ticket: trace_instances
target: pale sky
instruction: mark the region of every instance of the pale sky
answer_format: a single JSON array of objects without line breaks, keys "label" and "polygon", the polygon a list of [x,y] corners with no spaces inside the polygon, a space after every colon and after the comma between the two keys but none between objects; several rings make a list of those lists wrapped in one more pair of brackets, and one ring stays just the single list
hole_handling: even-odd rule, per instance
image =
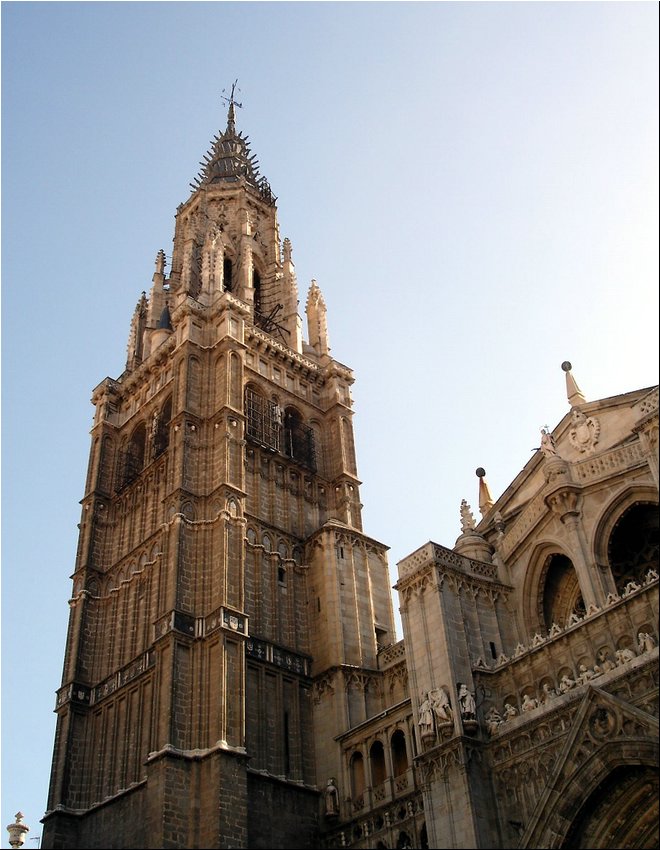
[{"label": "pale sky", "polygon": [[554,428],[569,409],[561,363],[570,359],[577,382],[588,401],[652,385],[658,381],[658,5],[654,2],[365,2],[74,2],[2,2],[2,846],[8,847],[6,827],[20,808],[31,828],[25,848],[36,847],[46,805],[55,726],[54,699],[61,680],[71,586],[92,421],[91,390],[107,376],[118,377],[124,369],[130,320],[141,291],[149,291],[157,250],[171,254],[174,218],[212,138],[227,122],[221,94],[238,77],[237,128],[245,132],[278,201],[280,233],[292,241],[303,317],[308,287],[316,279],[326,300],[332,356],[354,369],[355,431],[365,533],[388,545],[393,585],[398,561],[429,540],[451,547],[460,533],[459,503],[465,497],[479,519],[475,469],[481,465],[496,499],[539,446],[541,426]]}]

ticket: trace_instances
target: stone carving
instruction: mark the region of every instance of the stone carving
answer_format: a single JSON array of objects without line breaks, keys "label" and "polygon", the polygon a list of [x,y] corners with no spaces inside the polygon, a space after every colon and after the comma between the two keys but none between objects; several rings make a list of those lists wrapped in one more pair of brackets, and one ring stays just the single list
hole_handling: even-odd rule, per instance
[{"label": "stone carving", "polygon": [[641,589],[639,584],[635,581],[631,579],[625,586],[622,596],[626,597],[638,590]]},{"label": "stone carving", "polygon": [[569,432],[569,439],[572,445],[581,453],[588,453],[593,451],[599,439],[600,427],[598,420],[594,417],[587,417],[578,407],[573,407],[571,412],[572,422]]},{"label": "stone carving", "polygon": [[458,696],[461,714],[465,720],[476,720],[476,703],[473,695],[467,688],[465,684],[460,684]]},{"label": "stone carving", "polygon": [[539,704],[537,699],[532,697],[528,694],[524,694],[523,697],[521,708],[523,712],[531,711],[538,707]]},{"label": "stone carving", "polygon": [[607,672],[615,668],[616,664],[609,658],[609,648],[603,648],[598,651],[597,655],[598,665],[603,672]]},{"label": "stone carving", "polygon": [[328,781],[324,792],[325,812],[325,817],[332,818],[339,816],[339,793],[336,784],[335,779],[331,777]]},{"label": "stone carving", "polygon": [[504,714],[505,720],[510,720],[518,715],[518,710],[514,706],[509,703],[505,703],[504,708]]},{"label": "stone carving", "polygon": [[524,645],[523,644],[519,642],[516,647],[514,651],[514,657],[518,657],[525,653],[526,649]]},{"label": "stone carving", "polygon": [[580,684],[585,684],[589,680],[594,677],[594,671],[589,669],[584,664],[580,664],[578,672],[578,680]]},{"label": "stone carving", "polygon": [[638,634],[638,648],[640,654],[651,651],[656,646],[656,642],[653,636],[649,633],[640,631]]},{"label": "stone carving", "polygon": [[565,693],[576,685],[576,682],[572,679],[566,674],[564,674],[561,679],[559,685],[559,689],[561,693]]},{"label": "stone carving", "polygon": [[635,653],[632,649],[628,648],[623,648],[616,651],[615,655],[616,659],[616,665],[620,666],[632,660],[636,657]]},{"label": "stone carving", "polygon": [[646,574],[645,584],[649,584],[655,580],[659,579],[659,574],[654,568],[650,568]]},{"label": "stone carving", "polygon": [[495,707],[493,705],[486,716],[487,730],[491,736],[495,734],[503,721],[502,717]]},{"label": "stone carving", "polygon": [[560,626],[555,622],[553,622],[553,623],[550,630],[548,634],[549,637],[553,637],[558,635],[560,634],[562,630]]},{"label": "stone carving", "polygon": [[550,687],[550,686],[547,682],[543,684],[543,702],[544,704],[557,696],[555,689]]},{"label": "stone carving", "polygon": [[422,694],[420,702],[418,724],[420,728],[420,733],[422,738],[434,737],[433,718],[433,713],[430,700],[428,694]]},{"label": "stone carving", "polygon": [[433,689],[429,693],[429,697],[434,716],[437,724],[440,725],[449,723],[453,723],[453,713],[448,695],[445,689],[441,687]]},{"label": "stone carving", "polygon": [[541,441],[540,450],[545,457],[558,457],[558,453],[555,444],[554,437],[546,427],[541,429]]},{"label": "stone carving", "polygon": [[474,529],[476,525],[476,523],[470,506],[465,499],[463,499],[460,506],[461,526],[461,531],[464,533]]},{"label": "stone carving", "polygon": [[533,636],[532,643],[532,647],[536,647],[540,645],[545,642],[545,638],[539,633],[538,632]]},{"label": "stone carving", "polygon": [[607,606],[615,604],[616,602],[620,601],[620,596],[611,592],[609,593],[608,593],[606,598],[606,602]]}]

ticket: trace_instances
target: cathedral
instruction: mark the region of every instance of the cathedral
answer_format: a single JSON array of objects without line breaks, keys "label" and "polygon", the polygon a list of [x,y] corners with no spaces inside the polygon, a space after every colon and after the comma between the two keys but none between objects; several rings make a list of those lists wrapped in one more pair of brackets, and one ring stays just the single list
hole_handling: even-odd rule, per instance
[{"label": "cathedral", "polygon": [[363,530],[352,421],[353,370],[331,357],[326,306],[316,281],[306,291],[304,327],[291,245],[280,238],[275,197],[236,121],[232,96],[225,129],[213,139],[187,200],[177,208],[171,258],[159,250],[149,294],[142,292],[130,324],[125,371],[93,389],[94,417],[73,577],[63,676],[55,701],[57,721],[47,810],[42,820],[42,848],[654,848],[658,840],[658,386],[597,400],[585,398],[567,361],[556,374],[566,385],[566,413],[554,430],[544,429],[539,446],[500,498],[492,498],[483,468],[475,478],[476,511],[465,500],[460,507],[461,533],[452,547],[428,541],[398,563],[396,585],[404,639],[397,640],[386,546]]}]

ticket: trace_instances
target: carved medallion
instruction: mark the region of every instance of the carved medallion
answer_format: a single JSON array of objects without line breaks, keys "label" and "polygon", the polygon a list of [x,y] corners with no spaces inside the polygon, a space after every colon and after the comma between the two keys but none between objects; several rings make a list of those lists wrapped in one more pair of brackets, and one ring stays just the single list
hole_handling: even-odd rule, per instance
[{"label": "carved medallion", "polygon": [[569,439],[574,448],[583,453],[588,453],[593,451],[599,439],[600,427],[598,420],[594,417],[587,417],[579,408],[575,407],[571,410],[572,420],[571,427],[569,431]]}]

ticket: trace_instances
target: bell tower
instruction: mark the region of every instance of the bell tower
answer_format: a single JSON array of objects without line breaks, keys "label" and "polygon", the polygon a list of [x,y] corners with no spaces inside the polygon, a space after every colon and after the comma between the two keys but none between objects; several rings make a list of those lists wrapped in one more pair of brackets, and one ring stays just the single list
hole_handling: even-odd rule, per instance
[{"label": "bell tower", "polygon": [[140,295],[130,326],[125,372],[102,381],[91,395],[95,410],[73,582],[63,676],[56,702],[57,724],[48,806],[43,822],[42,847],[315,847],[322,818],[321,792],[329,776],[342,775],[336,735],[378,710],[377,651],[395,640],[386,547],[363,534],[352,421],[351,370],[331,357],[324,295],[313,280],[306,301],[308,341],[304,340],[291,242],[280,239],[275,198],[236,122],[233,87],[225,130],[213,139],[186,201],[177,208],[171,263],[159,250],[149,293]]}]

